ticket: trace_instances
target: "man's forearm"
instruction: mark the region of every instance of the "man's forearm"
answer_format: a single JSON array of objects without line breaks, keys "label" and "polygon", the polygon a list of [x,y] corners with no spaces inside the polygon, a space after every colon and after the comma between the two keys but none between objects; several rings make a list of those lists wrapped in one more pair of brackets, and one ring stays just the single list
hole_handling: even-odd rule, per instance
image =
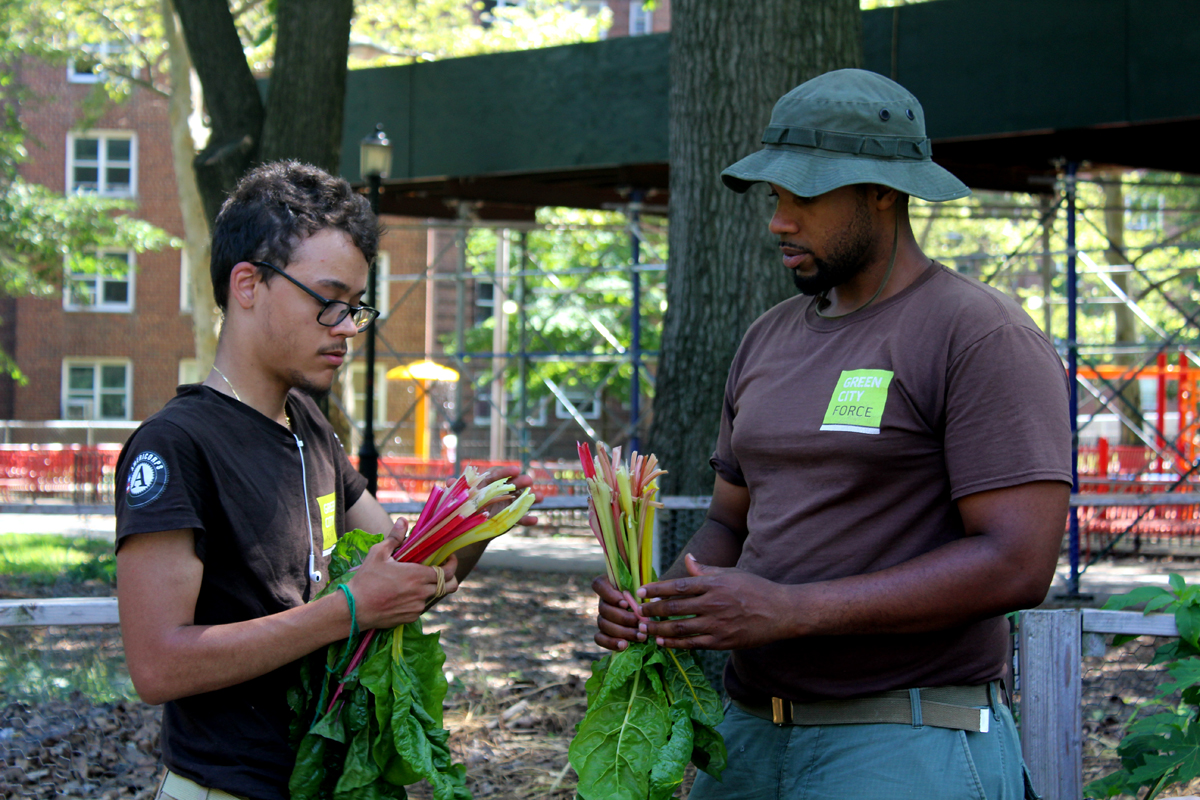
[{"label": "man's forearm", "polygon": [[917,633],[948,629],[977,620],[1040,604],[1053,577],[1053,569],[1016,563],[998,551],[987,537],[979,536],[953,542],[912,560],[883,571],[829,581],[783,587],[787,599],[780,610],[789,618],[785,637],[824,635],[887,633]]},{"label": "man's forearm", "polygon": [[[156,704],[238,684],[268,673],[326,645],[344,638],[350,634],[349,608],[341,592],[314,602],[272,615],[242,622],[210,626],[179,625],[166,632],[152,657],[130,658],[130,668],[138,693],[146,703]],[[123,629],[128,618],[137,614],[122,608]]]}]

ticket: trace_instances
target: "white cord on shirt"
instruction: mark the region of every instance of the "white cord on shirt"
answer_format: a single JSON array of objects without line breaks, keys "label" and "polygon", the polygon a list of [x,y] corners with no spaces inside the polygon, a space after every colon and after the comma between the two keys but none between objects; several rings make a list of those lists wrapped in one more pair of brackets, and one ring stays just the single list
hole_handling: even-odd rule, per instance
[{"label": "white cord on shirt", "polygon": [[311,515],[309,507],[306,472],[303,449],[303,443],[293,431],[293,437],[296,442],[301,459],[303,491],[305,503],[306,517],[310,550],[308,564],[309,578],[315,583],[320,583],[323,579],[322,574],[316,570],[315,557],[315,549],[313,543],[313,532],[311,522]]}]

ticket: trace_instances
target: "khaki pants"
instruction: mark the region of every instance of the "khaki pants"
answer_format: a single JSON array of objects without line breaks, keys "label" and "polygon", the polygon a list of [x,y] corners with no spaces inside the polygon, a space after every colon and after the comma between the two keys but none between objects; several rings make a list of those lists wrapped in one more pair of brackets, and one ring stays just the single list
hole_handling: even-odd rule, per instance
[{"label": "khaki pants", "polygon": [[193,781],[168,770],[165,775],[153,800],[245,800],[247,799],[218,789],[212,789],[201,786]]}]

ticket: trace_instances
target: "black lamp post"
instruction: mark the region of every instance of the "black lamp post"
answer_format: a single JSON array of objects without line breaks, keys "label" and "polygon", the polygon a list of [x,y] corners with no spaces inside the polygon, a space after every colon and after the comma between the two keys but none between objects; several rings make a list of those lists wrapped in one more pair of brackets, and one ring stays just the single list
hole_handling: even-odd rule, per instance
[{"label": "black lamp post", "polygon": [[[373,495],[377,494],[378,476],[378,453],[374,438],[375,343],[376,329],[374,321],[368,330],[365,345],[365,384],[364,421],[361,444],[359,450],[359,471],[367,481],[367,490]],[[360,144],[360,174],[369,182],[369,199],[373,213],[378,217],[381,182],[391,172],[392,148],[380,122],[373,133],[364,138]],[[374,261],[369,268],[366,304],[374,309],[376,303],[377,273]]]}]

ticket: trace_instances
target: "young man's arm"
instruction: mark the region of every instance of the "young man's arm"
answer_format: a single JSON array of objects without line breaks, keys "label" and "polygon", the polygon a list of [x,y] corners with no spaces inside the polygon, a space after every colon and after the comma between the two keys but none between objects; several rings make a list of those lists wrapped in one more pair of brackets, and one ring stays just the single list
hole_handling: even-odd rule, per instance
[{"label": "young man's arm", "polygon": [[1041,603],[1052,580],[1068,509],[1069,485],[1054,481],[1041,481],[969,495],[957,501],[967,535],[918,557],[879,572],[826,581],[795,585],[778,584],[740,570],[689,559],[689,577],[660,581],[641,590],[652,601],[641,607],[642,616],[663,618],[689,616],[693,618],[644,622],[647,632],[664,645],[677,648],[742,649],[798,636],[879,633],[914,633],[943,629]]},{"label": "young man's arm", "polygon": [[[218,625],[195,625],[194,615],[204,567],[194,550],[194,536],[190,529],[131,535],[123,541],[117,554],[118,598],[122,634],[130,675],[143,701],[156,704],[241,683],[269,672],[350,634],[349,605],[341,592],[283,612],[248,621]],[[388,628],[417,619],[436,590],[436,573],[431,567],[395,562],[388,557],[404,531],[401,525],[371,550],[349,585],[355,599],[359,629]],[[454,592],[458,582],[448,575],[445,590]]]}]

